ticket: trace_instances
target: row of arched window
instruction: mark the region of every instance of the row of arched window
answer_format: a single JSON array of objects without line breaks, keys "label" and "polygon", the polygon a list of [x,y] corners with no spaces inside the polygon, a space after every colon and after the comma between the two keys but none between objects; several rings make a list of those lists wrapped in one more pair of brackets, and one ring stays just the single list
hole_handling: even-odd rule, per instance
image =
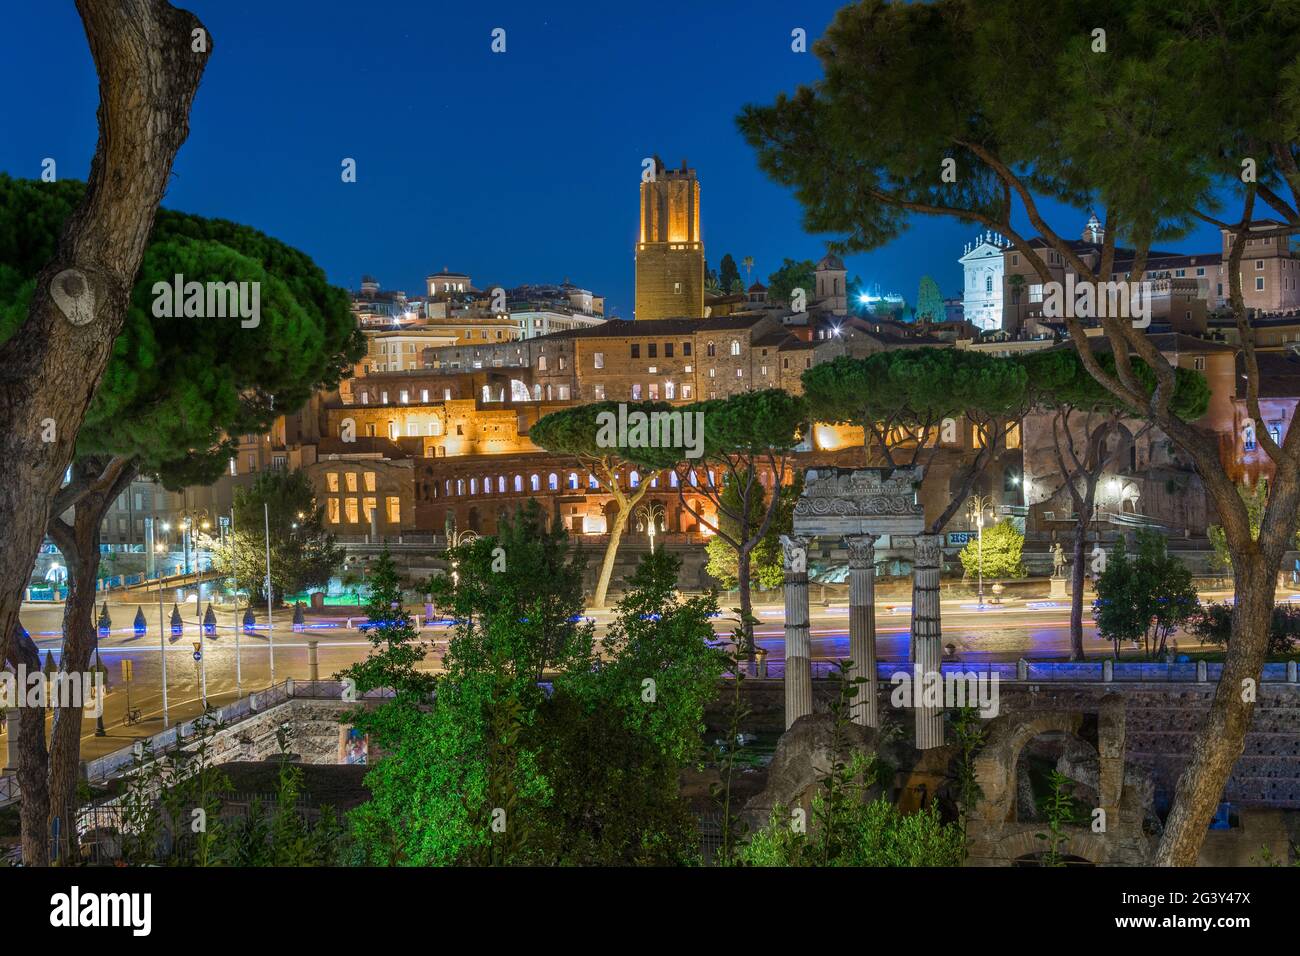
[{"label": "row of arched window", "polygon": [[[544,477],[536,472],[526,477],[517,473],[509,483],[505,475],[446,479],[440,484],[436,481],[427,484],[433,498],[474,495],[506,494],[510,490],[517,494],[529,492],[554,491],[561,491],[561,481],[567,490],[579,490],[581,483],[579,472],[570,471],[563,478],[561,473],[551,472]],[[642,482],[642,475],[634,469],[628,476],[628,487],[639,488]],[[586,489],[599,492],[601,485],[597,478],[589,473],[586,478]],[[699,487],[700,474],[691,469],[685,478],[688,486]],[[681,480],[675,470],[667,473],[668,487],[678,488]],[[715,472],[710,469],[703,473],[707,487],[713,487],[716,479]],[[650,488],[660,488],[660,477],[656,474],[650,478]],[[616,473],[615,481],[621,477]]]}]

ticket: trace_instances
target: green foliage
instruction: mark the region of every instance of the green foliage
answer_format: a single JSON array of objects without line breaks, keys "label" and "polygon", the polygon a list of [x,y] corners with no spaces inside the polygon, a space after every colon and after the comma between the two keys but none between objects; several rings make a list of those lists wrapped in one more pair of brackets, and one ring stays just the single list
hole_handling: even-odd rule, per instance
[{"label": "green foliage", "polygon": [[816,264],[811,260],[796,261],[785,257],[781,268],[769,275],[767,282],[769,300],[776,303],[790,305],[794,288],[802,288],[805,292],[807,301],[811,303],[815,290],[815,272]]},{"label": "green foliage", "polygon": [[946,313],[941,292],[937,283],[930,275],[924,275],[919,281],[916,311],[917,320],[928,319],[933,322],[941,322],[945,320]]},{"label": "green foliage", "polygon": [[1046,842],[1046,848],[1039,860],[1042,866],[1059,867],[1065,865],[1062,849],[1069,838],[1064,828],[1078,823],[1078,811],[1072,795],[1073,782],[1058,770],[1052,769],[1048,776],[1050,791],[1042,808],[1048,824],[1048,832],[1035,834],[1036,839]]},{"label": "green foliage", "polygon": [[951,722],[960,753],[955,768],[955,774],[958,794],[957,800],[963,834],[970,815],[978,802],[984,795],[976,776],[974,758],[983,747],[987,736],[987,729],[976,707],[963,707],[954,714]]},{"label": "green foliage", "polygon": [[1104,639],[1114,641],[1116,655],[1121,641],[1141,641],[1148,656],[1157,657],[1164,653],[1169,635],[1198,610],[1197,593],[1186,564],[1168,554],[1164,538],[1157,533],[1139,530],[1137,534],[1137,552],[1131,559],[1121,538],[1096,583],[1097,596],[1093,608],[1099,634]]},{"label": "green foliage", "polygon": [[[1187,621],[1185,628],[1203,642],[1225,647],[1230,642],[1233,605],[1212,603],[1199,608]],[[1293,654],[1300,640],[1300,607],[1292,604],[1276,604],[1272,612],[1267,651],[1269,657],[1283,657]]]},{"label": "green foliage", "polygon": [[[752,494],[747,517],[743,524],[734,517],[744,513],[735,481],[724,482],[718,514],[719,534],[710,538],[705,547],[708,558],[706,570],[725,589],[735,589],[738,585],[738,553],[731,541],[747,541],[757,533],[766,512],[766,494],[761,484],[756,486]],[[766,533],[751,551],[750,582],[766,589],[778,588],[784,580],[783,559],[780,536],[791,533],[793,525],[793,509],[801,493],[803,484],[802,474],[797,474],[794,483],[782,486],[780,502]]]},{"label": "green foliage", "polygon": [[[399,695],[409,695],[416,701],[424,701],[433,689],[433,676],[418,669],[427,656],[428,646],[420,638],[419,632],[402,603],[401,584],[391,555],[386,548],[369,569],[369,598],[366,608],[367,620],[360,628],[372,645],[372,650],[365,660],[353,663],[336,675],[338,679],[352,679],[357,695],[386,687]],[[367,712],[363,708],[348,719],[365,728]]]},{"label": "green foliage", "polygon": [[937,429],[945,418],[980,420],[993,416],[1015,416],[1026,400],[1028,377],[1024,368],[1013,360],[977,352],[944,348],[922,348],[879,352],[861,359],[844,356],[811,367],[801,375],[810,415],[817,421],[859,425],[887,445],[895,441],[893,430]]},{"label": "green foliage", "polygon": [[981,571],[985,578],[1017,578],[1025,576],[1026,571],[1022,559],[1024,536],[1011,521],[1000,521],[983,531],[982,544],[977,536],[973,536],[959,555],[966,578],[975,578]]},{"label": "green foliage", "polygon": [[[1069,408],[1081,411],[1117,412],[1127,417],[1145,417],[1143,413],[1127,406],[1099,383],[1087,370],[1074,347],[1064,346],[1021,354],[1014,359],[1025,368],[1033,404],[1041,408]],[[1171,413],[1186,421],[1193,421],[1204,415],[1208,408],[1210,393],[1206,376],[1195,370],[1179,367],[1175,371],[1175,391],[1170,403]],[[1134,376],[1148,395],[1153,394],[1157,383],[1154,371],[1142,360],[1135,357],[1131,361]],[[1099,366],[1109,375],[1116,374],[1113,354],[1101,353],[1096,356]]]},{"label": "green foliage", "polygon": [[647,416],[678,412],[672,404],[661,402],[623,403],[608,401],[580,405],[554,412],[542,417],[529,429],[528,437],[537,446],[555,454],[572,455],[590,463],[604,462],[608,465],[595,476],[604,483],[608,483],[610,474],[622,468],[624,462],[647,468],[668,468],[683,456],[683,448],[650,448],[651,435],[647,428],[639,434],[630,426],[626,435],[619,435],[616,426],[620,405],[626,408],[628,416],[639,411]]},{"label": "green foliage", "polygon": [[[539,506],[533,503],[500,526],[498,538],[482,538],[455,551],[459,584],[444,578],[433,582],[440,608],[454,619],[452,639],[432,707],[419,707],[397,700],[374,710],[383,755],[365,778],[373,799],[352,813],[353,830],[365,861],[374,864],[676,864],[693,862],[699,851],[695,823],[676,787],[681,766],[698,759],[704,707],[714,694],[725,658],[710,646],[715,602],[707,596],[683,601],[675,590],[679,560],[663,551],[646,556],[632,579],[602,642],[599,667],[592,652],[592,626],[582,621],[581,569],[571,558],[563,529],[545,530]],[[495,547],[505,548],[505,569],[491,570]],[[549,695],[537,684],[544,674],[551,678]]]},{"label": "green foliage", "polygon": [[707,459],[724,462],[753,461],[756,466],[762,458],[772,459],[783,452],[788,452],[798,444],[801,430],[807,420],[808,410],[802,397],[789,394],[781,389],[767,389],[758,391],[738,393],[723,399],[706,400],[685,407],[684,413],[702,413],[704,426],[704,455]]},{"label": "green foliage", "polygon": [[[1085,210],[1091,205],[1105,209],[1111,230],[1146,241],[1183,236],[1193,225],[1191,210],[1213,204],[1214,187],[1241,182],[1241,142],[1279,142],[1297,122],[1281,103],[1296,102],[1297,16],[1292,6],[1227,0],[1210,8],[1201,0],[1131,0],[1106,6],[1106,55],[1093,51],[1097,11],[1090,6],[1044,5],[1027,0],[947,0],[919,5],[866,0],[843,7],[815,46],[824,77],[764,106],[747,106],[737,121],[767,173],[796,192],[808,232],[842,235],[837,252],[875,249],[902,234],[915,207],[998,224],[1011,216],[1012,193],[997,175],[999,168],[1017,171],[1033,192]],[[1278,160],[1265,148],[1258,159],[1260,182],[1279,186]],[[954,159],[956,177],[939,176],[941,159]]]},{"label": "green foliage", "polygon": [[754,866],[873,866],[892,867],[959,866],[964,856],[964,834],[959,823],[944,824],[933,801],[928,808],[906,815],[883,796],[868,802],[864,794],[881,776],[875,760],[856,753],[847,760],[843,758],[850,708],[860,680],[847,678],[847,662],[840,662],[839,689],[831,708],[834,727],[831,749],[835,757],[812,801],[812,825],[804,827],[802,813],[792,813],[782,806],[774,807],[768,824],[757,832],[740,852],[740,862]]},{"label": "green foliage", "polygon": [[[189,483],[209,483],[223,471],[233,447],[227,436],[266,431],[278,414],[301,407],[318,388],[333,388],[365,351],[345,292],[328,284],[322,271],[305,254],[244,225],[160,209],[113,353],[78,437],[78,455],[106,454],[136,457],[143,472],[156,474],[173,490]],[[63,222],[85,189],[79,182],[39,183],[0,177],[0,305],[0,341],[9,336],[24,320],[37,273],[51,255]],[[260,323],[254,328],[242,328],[238,318],[154,317],[155,282],[171,283],[177,273],[188,282],[260,282]]]},{"label": "green foliage", "polygon": [[744,286],[736,263],[731,254],[727,253],[723,257],[719,267],[718,282],[722,294],[731,294],[744,291]]},{"label": "green foliage", "polygon": [[214,542],[211,549],[213,567],[221,574],[232,578],[238,588],[248,593],[252,604],[265,601],[266,549],[267,540],[266,521],[270,522],[271,579],[273,601],[281,602],[284,596],[326,584],[343,557],[333,535],[325,531],[323,510],[317,506],[313,487],[303,471],[270,470],[260,473],[250,487],[237,490],[234,499],[234,530],[226,536],[224,544]]},{"label": "green foliage", "polygon": [[[1246,485],[1238,485],[1238,493],[1245,506],[1252,540],[1258,540],[1268,500],[1269,490],[1268,481],[1260,479],[1253,489]],[[1223,570],[1232,570],[1232,558],[1223,527],[1211,524],[1206,531],[1214,550],[1216,564]]]},{"label": "green foliage", "polygon": [[447,553],[458,572],[455,579],[450,575],[434,577],[427,586],[438,608],[455,622],[445,664],[451,674],[466,674],[486,668],[503,668],[520,692],[535,699],[540,693],[535,686],[546,671],[587,666],[592,653],[593,631],[584,618],[585,606],[582,587],[585,565],[581,555],[573,551],[567,534],[558,521],[549,526],[539,503],[532,499],[512,517],[501,516],[496,535],[480,537]]}]

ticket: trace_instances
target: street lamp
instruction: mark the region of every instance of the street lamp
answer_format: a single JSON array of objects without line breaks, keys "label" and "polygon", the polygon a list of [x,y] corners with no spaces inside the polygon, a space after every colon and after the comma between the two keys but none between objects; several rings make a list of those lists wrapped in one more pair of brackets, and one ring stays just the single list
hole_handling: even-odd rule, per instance
[{"label": "street lamp", "polygon": [[984,496],[976,494],[971,497],[968,509],[968,521],[976,524],[977,530],[978,605],[982,609],[984,605],[982,570],[982,532],[984,524],[984,511],[993,507],[991,496]]},{"label": "street lamp", "polygon": [[[160,656],[162,705],[164,728],[169,727],[168,693],[167,688],[166,643],[166,626],[162,593],[162,581],[160,575],[157,584],[159,603],[160,625]],[[165,547],[162,543],[156,543],[154,549],[156,554],[163,554]]]},{"label": "street lamp", "polygon": [[665,516],[665,510],[662,504],[652,501],[639,505],[635,514],[636,530],[645,530],[648,536],[651,554],[654,552],[654,541],[658,526],[662,523]]},{"label": "street lamp", "polygon": [[[469,529],[458,531],[448,524],[447,532],[448,544],[448,552],[453,551],[478,539],[478,533]],[[458,579],[457,563],[453,557],[451,564],[453,585],[458,587]]]}]

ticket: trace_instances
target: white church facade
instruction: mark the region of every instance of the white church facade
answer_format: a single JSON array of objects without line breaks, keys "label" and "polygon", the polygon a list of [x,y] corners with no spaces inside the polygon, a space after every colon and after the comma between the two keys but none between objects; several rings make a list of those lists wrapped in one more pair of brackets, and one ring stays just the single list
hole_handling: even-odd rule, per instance
[{"label": "white church facade", "polygon": [[964,318],[982,330],[999,330],[1003,328],[1004,278],[1004,252],[1010,242],[994,232],[983,232],[972,242],[967,244],[959,260],[964,270],[963,301]]}]

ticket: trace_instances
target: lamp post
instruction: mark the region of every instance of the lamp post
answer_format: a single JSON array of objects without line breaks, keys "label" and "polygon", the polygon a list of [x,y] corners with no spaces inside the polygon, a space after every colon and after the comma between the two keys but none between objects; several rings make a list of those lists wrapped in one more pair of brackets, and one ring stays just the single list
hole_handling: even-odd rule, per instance
[{"label": "lamp post", "polygon": [[[159,603],[160,625],[160,656],[161,678],[162,706],[164,729],[169,726],[166,655],[166,633],[167,629],[164,614],[161,575],[157,583]],[[161,554],[164,548],[162,542],[154,545],[155,553]]]},{"label": "lamp post", "polygon": [[202,584],[201,569],[199,565],[198,530],[202,529],[205,533],[210,529],[211,525],[203,512],[194,512],[185,515],[183,519],[184,536],[183,543],[185,550],[185,572],[188,576],[191,567],[190,552],[193,548],[194,556],[193,568],[195,573],[196,625],[199,636],[198,644],[200,696],[204,711],[210,710],[206,689],[206,652],[202,602]]},{"label": "lamp post", "polygon": [[[479,536],[477,532],[468,529],[461,531],[457,531],[449,523],[447,528],[448,550],[451,551],[476,540]],[[452,558],[451,567],[453,585],[458,586],[458,577],[457,562]]]},{"label": "lamp post", "polygon": [[651,553],[654,553],[654,542],[658,525],[664,518],[666,513],[663,505],[657,502],[651,501],[639,505],[635,514],[636,530],[643,530],[642,525],[647,534]]},{"label": "lamp post", "polygon": [[265,583],[267,600],[268,622],[268,641],[269,655],[270,685],[274,686],[275,680],[274,634],[273,630],[272,599],[271,551],[269,537],[269,503],[264,501],[264,523],[265,537],[266,573]]},{"label": "lamp post", "polygon": [[978,606],[982,609],[984,605],[982,570],[982,532],[984,524],[984,510],[992,508],[992,496],[984,496],[976,494],[971,497],[967,516],[976,524],[977,532]]}]

